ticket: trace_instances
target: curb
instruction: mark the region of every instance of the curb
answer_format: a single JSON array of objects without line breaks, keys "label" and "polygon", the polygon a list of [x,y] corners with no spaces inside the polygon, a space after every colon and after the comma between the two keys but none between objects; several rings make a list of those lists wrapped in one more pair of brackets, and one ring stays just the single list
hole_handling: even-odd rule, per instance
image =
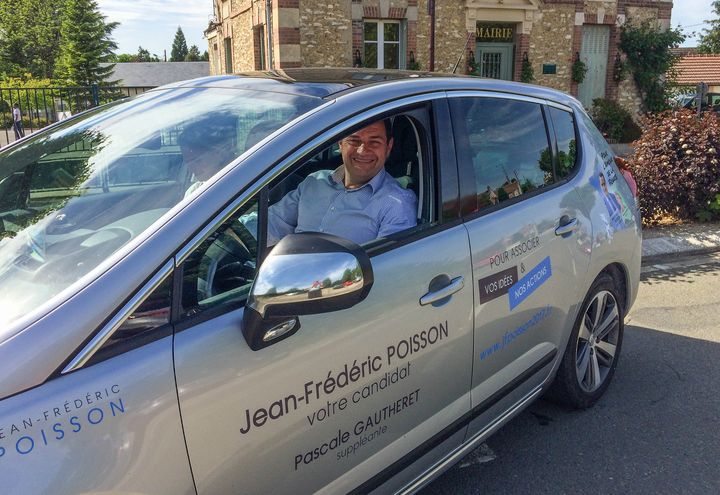
[{"label": "curb", "polygon": [[714,253],[720,251],[720,246],[715,246],[713,247],[708,247],[665,253],[642,256],[641,266],[646,266],[687,257],[708,254]]}]

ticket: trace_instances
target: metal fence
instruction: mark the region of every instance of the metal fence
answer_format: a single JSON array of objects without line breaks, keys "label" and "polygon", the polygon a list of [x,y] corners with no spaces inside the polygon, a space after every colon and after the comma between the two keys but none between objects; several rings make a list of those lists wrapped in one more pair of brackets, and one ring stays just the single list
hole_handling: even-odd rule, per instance
[{"label": "metal fence", "polygon": [[18,104],[22,117],[23,130],[25,134],[36,131],[48,125],[65,119],[79,112],[119,99],[137,95],[154,87],[106,87],[93,85],[82,87],[55,87],[33,88],[15,87],[17,88],[0,87],[0,148],[16,140],[16,135],[13,125],[13,105]]}]

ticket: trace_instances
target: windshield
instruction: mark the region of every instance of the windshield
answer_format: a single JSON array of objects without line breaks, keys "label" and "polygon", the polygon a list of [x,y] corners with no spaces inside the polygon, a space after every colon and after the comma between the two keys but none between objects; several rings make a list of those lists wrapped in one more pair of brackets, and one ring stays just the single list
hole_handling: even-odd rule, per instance
[{"label": "windshield", "polygon": [[62,291],[146,229],[161,216],[244,151],[291,120],[321,103],[319,99],[284,94],[214,88],[181,88],[153,91],[137,98],[95,110],[82,118],[39,133],[22,144],[0,152],[0,328],[4,328]]}]

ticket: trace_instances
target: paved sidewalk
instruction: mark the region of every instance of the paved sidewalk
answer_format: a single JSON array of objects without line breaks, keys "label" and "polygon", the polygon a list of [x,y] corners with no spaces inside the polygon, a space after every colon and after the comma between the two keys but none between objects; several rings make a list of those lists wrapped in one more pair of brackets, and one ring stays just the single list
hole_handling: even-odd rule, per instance
[{"label": "paved sidewalk", "polygon": [[720,223],[688,223],[690,224],[670,225],[644,229],[642,250],[643,258],[643,265],[652,264],[676,259],[682,256],[695,255],[720,251]]}]

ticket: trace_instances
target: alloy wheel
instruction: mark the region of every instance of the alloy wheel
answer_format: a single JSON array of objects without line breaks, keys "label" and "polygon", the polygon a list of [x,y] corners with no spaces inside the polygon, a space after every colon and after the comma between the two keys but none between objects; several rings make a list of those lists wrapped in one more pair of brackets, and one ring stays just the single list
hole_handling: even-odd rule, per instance
[{"label": "alloy wheel", "polygon": [[580,387],[586,392],[591,393],[598,389],[605,381],[616,357],[620,328],[618,304],[613,294],[608,291],[604,290],[597,293],[585,311],[578,334],[578,339],[576,347],[576,374]]}]

